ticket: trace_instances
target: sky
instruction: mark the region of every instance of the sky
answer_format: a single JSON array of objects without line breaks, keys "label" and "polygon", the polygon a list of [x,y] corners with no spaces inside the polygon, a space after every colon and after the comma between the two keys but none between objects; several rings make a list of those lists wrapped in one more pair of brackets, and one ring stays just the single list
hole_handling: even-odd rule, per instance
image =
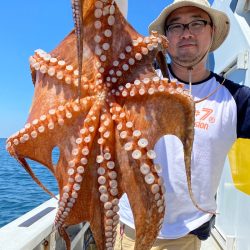
[{"label": "sky", "polygon": [[[73,28],[73,24],[71,8],[71,0],[43,0],[37,1],[21,0],[14,0],[10,1],[2,1],[0,11],[0,53],[3,57],[0,61],[0,138],[4,138],[8,137],[19,130],[24,126],[27,119],[33,96],[34,87],[31,78],[28,57],[33,55],[35,50],[40,48],[48,52],[54,49]],[[169,4],[170,0],[128,0],[128,20],[137,31],[143,35],[147,35],[147,27],[159,14],[164,7]]]}]

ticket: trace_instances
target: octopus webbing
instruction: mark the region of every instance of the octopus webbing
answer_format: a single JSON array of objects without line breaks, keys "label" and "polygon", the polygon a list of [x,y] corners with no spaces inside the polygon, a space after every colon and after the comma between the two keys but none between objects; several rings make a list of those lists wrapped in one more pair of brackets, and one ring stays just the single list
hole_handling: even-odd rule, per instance
[{"label": "octopus webbing", "polygon": [[[116,235],[116,228],[119,221],[119,199],[123,193],[127,193],[133,213],[136,229],[136,240],[135,249],[150,249],[157,236],[165,214],[164,195],[165,191],[163,181],[160,175],[161,167],[153,162],[156,157],[154,146],[162,135],[171,134],[178,136],[183,144],[188,186],[192,200],[190,162],[194,130],[194,103],[192,98],[182,85],[166,78],[160,79],[156,74],[152,64],[159,52],[165,53],[168,45],[167,38],[153,31],[150,36],[144,37],[137,33],[125,19],[114,1],[108,0],[72,1],[75,24],[75,29],[49,54],[39,48],[30,59],[32,78],[35,86],[34,97],[27,122],[23,128],[7,140],[7,149],[22,165],[42,188],[51,194],[34,175],[25,158],[29,158],[46,166],[54,175],[58,183],[60,196],[57,214],[55,220],[55,227],[64,238],[68,249],[70,249],[70,241],[66,231],[67,226],[88,220],[98,249],[113,249]],[[52,163],[52,150],[59,147],[60,155],[57,165]]]}]

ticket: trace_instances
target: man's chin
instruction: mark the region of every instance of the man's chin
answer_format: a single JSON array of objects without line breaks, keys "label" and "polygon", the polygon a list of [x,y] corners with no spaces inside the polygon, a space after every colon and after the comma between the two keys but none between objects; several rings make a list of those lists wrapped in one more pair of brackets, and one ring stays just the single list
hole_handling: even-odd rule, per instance
[{"label": "man's chin", "polygon": [[196,59],[197,57],[197,53],[199,52],[192,50],[184,50],[180,52],[177,57],[180,59],[178,60],[188,61],[192,61]]},{"label": "man's chin", "polygon": [[192,55],[188,56],[186,54],[184,58],[184,56],[181,57],[181,56],[174,58],[174,62],[175,61],[179,64],[183,66],[189,66],[194,65],[197,61],[198,63],[199,58],[196,56]]},{"label": "man's chin", "polygon": [[177,64],[183,67],[192,67],[199,63],[202,59],[202,54],[199,53],[199,51],[191,49],[189,50],[183,51],[179,51],[179,53],[174,56],[169,53],[170,58]]}]

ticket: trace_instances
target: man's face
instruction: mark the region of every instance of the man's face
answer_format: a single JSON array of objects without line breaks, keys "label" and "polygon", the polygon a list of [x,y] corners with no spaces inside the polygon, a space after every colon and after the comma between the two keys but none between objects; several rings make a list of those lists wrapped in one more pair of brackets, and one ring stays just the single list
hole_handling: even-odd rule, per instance
[{"label": "man's face", "polygon": [[[173,24],[187,24],[194,21],[200,20],[204,20],[209,22],[201,30],[201,32],[195,32],[191,33],[186,27],[182,33],[183,34],[177,34],[172,30],[171,32],[166,31],[166,35],[169,41],[169,45],[168,52],[173,59],[177,62],[184,66],[188,66],[192,65],[197,62],[202,58],[209,48],[211,41],[212,27],[209,25],[211,22],[209,15],[201,9],[194,7],[182,7],[172,12],[167,19],[166,24],[167,27]],[[194,24],[194,29],[196,27]],[[175,27],[174,25],[170,27]]]}]

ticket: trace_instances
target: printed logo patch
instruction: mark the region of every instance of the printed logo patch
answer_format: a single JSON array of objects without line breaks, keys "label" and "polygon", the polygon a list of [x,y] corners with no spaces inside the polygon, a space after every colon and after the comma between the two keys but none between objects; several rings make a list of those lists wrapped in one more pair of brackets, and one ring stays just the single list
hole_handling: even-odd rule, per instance
[{"label": "printed logo patch", "polygon": [[215,118],[213,114],[214,110],[209,108],[202,108],[200,109],[195,111],[195,127],[200,129],[207,130],[209,129],[209,125],[212,123],[215,123]]}]

